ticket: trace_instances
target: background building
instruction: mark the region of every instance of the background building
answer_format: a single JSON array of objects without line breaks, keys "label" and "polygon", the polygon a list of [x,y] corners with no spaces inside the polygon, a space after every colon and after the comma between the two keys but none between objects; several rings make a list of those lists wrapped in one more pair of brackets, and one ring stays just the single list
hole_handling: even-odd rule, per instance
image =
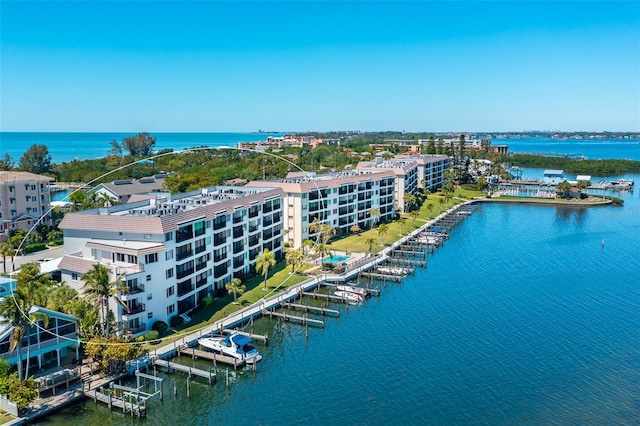
[{"label": "background building", "polygon": [[[395,205],[394,187],[395,183],[395,174],[389,170],[347,170],[341,172],[319,175],[312,173],[290,173],[287,178],[268,181],[253,181],[248,184],[252,186],[279,187],[286,193],[284,212],[286,235],[285,239],[291,247],[300,248],[305,240],[310,239],[315,240],[317,234],[310,229],[310,225],[316,220],[320,223],[329,224],[342,234],[350,233],[352,226],[356,225],[362,229],[370,228],[375,221],[382,221],[393,218]],[[380,216],[376,218],[370,214],[373,209],[379,211]]]},{"label": "background building", "polygon": [[41,225],[51,225],[51,220],[49,212],[51,201],[49,183],[55,180],[49,177],[26,172],[8,171],[0,171],[0,235],[0,241],[6,240],[8,231],[23,229],[30,229],[42,216]]}]

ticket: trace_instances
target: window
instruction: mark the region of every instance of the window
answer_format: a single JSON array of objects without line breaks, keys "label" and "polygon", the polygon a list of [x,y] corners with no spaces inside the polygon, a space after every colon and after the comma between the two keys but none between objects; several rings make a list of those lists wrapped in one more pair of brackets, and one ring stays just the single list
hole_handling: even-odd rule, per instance
[{"label": "window", "polygon": [[153,318],[153,313],[151,312],[149,312],[147,318],[148,316],[148,320],[149,319]]},{"label": "window", "polygon": [[166,233],[165,234],[165,241],[169,241],[173,240],[173,234],[172,232],[168,232]]},{"label": "window", "polygon": [[148,293],[147,296],[147,300],[152,300],[152,293]]},{"label": "window", "polygon": [[173,295],[175,290],[175,287],[173,286],[171,286],[166,289],[166,296],[169,297]]},{"label": "window", "polygon": [[166,270],[166,278],[170,278],[173,277],[173,268],[171,268]]},{"label": "window", "polygon": [[77,273],[72,273],[71,276],[72,280],[78,280],[79,278],[79,277]]},{"label": "window", "polygon": [[149,254],[145,255],[145,262],[146,264],[158,262],[158,257],[157,253],[151,253],[153,254]]},{"label": "window", "polygon": [[167,315],[169,315],[175,312],[175,306],[176,305],[172,304],[168,306],[167,307]]},{"label": "window", "polygon": [[146,281],[151,281],[151,275],[147,275],[146,277]]},{"label": "window", "polygon": [[168,250],[165,254],[165,260],[168,260],[173,259],[173,250]]},{"label": "window", "polygon": [[151,239],[152,237],[153,236],[149,233],[146,233],[143,235],[144,239]]}]

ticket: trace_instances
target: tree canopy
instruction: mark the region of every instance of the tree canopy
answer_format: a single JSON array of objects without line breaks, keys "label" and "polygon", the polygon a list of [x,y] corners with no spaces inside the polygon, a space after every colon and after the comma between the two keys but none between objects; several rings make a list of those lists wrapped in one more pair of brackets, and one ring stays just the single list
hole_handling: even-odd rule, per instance
[{"label": "tree canopy", "polygon": [[19,161],[19,168],[23,171],[39,174],[49,173],[51,170],[51,156],[48,151],[48,147],[46,145],[34,144],[23,154]]},{"label": "tree canopy", "polygon": [[156,138],[145,132],[141,132],[136,135],[123,138],[121,145],[118,145],[116,141],[110,141],[112,148],[111,152],[115,154],[121,154],[123,150],[127,150],[133,157],[146,157],[153,154],[153,148],[156,143]]}]

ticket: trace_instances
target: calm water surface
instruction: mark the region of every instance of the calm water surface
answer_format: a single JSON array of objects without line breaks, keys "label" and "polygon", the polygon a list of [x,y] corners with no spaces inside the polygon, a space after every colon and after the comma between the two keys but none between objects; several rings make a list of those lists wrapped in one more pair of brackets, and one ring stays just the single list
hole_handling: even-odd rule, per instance
[{"label": "calm water surface", "polygon": [[[512,425],[568,424],[585,425],[640,425],[640,239],[640,190],[634,192],[619,194],[626,200],[625,207],[572,208],[494,204],[484,205],[451,233],[451,239],[429,259],[429,265],[398,285],[385,285],[381,297],[345,311],[339,319],[327,318],[325,329],[310,329],[307,338],[303,326],[260,319],[254,325],[254,332],[267,333],[273,338],[267,348],[256,342],[264,356],[256,374],[245,372],[233,377],[228,390],[224,383],[224,370],[219,371],[219,381],[215,386],[193,382],[191,399],[186,397],[186,377],[179,375],[165,376],[165,401],[149,403],[149,418],[137,420],[87,401],[53,415],[44,425],[142,424],[165,425],[188,424],[279,425],[499,424]],[[171,393],[175,381],[179,395]],[[639,183],[640,176],[629,175]],[[196,363],[206,369],[209,363]]]}]

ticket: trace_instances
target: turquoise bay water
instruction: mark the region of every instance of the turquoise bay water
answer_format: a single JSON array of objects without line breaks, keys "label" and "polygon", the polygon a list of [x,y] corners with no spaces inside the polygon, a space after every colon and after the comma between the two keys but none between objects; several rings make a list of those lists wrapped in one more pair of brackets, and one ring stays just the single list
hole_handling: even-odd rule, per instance
[{"label": "turquoise bay water", "polygon": [[[110,141],[114,140],[121,142],[124,137],[133,136],[138,132],[125,133],[121,132],[97,133],[56,133],[0,132],[0,154],[9,153],[16,163],[28,148],[35,144],[42,144],[47,146],[53,162],[58,163],[71,161],[75,159],[80,160],[92,159],[105,157],[111,148]],[[264,140],[270,135],[278,136],[278,133],[151,133],[156,139],[156,144],[154,148],[158,151],[165,149],[180,150],[186,148],[205,146],[236,146],[238,142],[244,142]]]},{"label": "turquoise bay water", "polygon": [[[0,154],[9,153],[16,162],[31,145],[36,144],[47,144],[54,163],[105,157],[111,148],[109,142],[113,140],[121,141],[125,137],[134,135],[135,132],[126,133],[120,132],[98,133],[40,133],[0,132]],[[580,154],[592,159],[626,158],[640,161],[640,139],[564,140],[539,137],[539,138],[492,139],[493,144],[508,144],[510,152],[552,152],[564,154]],[[263,140],[270,135],[278,136],[282,134],[274,133],[150,133],[157,138],[156,150],[171,149],[177,150],[199,146],[235,146],[239,142]]]},{"label": "turquoise bay water", "polygon": [[[619,194],[626,201],[624,207],[575,208],[497,204],[485,205],[454,229],[449,240],[429,258],[429,264],[399,284],[386,284],[379,299],[374,297],[359,307],[341,307],[341,318],[326,318],[326,329],[310,329],[307,338],[303,326],[262,319],[255,322],[253,331],[271,335],[270,346],[256,345],[264,355],[256,373],[243,372],[226,388],[221,370],[217,385],[193,384],[191,398],[186,397],[186,377],[179,375],[167,376],[165,401],[150,403],[148,419],[136,420],[88,401],[71,407],[42,423],[54,425],[137,424],[169,425],[182,424],[284,425],[495,424],[515,425],[566,424],[594,425],[605,424],[630,425],[640,424],[640,238],[640,190]],[[172,395],[173,382],[177,383],[178,395]],[[209,363],[195,362],[206,369]],[[639,183],[640,176],[630,175]]]}]

